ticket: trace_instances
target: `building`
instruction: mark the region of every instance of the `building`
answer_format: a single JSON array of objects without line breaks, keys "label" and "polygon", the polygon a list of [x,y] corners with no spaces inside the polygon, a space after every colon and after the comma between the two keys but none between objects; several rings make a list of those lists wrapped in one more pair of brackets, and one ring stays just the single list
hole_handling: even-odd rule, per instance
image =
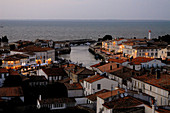
[{"label": "building", "polygon": [[20,54],[13,54],[15,55],[11,55],[6,57],[2,60],[2,67],[6,68],[7,69],[20,69],[21,67],[26,65],[29,61],[29,56],[28,55]]},{"label": "building", "polygon": [[15,87],[4,87],[0,88],[0,96],[2,100],[6,100],[7,101],[17,98],[20,98],[24,103],[24,96],[22,88],[19,86]]},{"label": "building", "polygon": [[128,95],[124,92],[126,91],[122,89],[119,89],[115,90],[103,93],[98,95],[97,98],[97,112],[95,113],[104,113],[104,108],[103,104],[106,102],[108,102],[112,100],[117,99],[121,96],[124,97],[122,96],[126,96]]},{"label": "building", "polygon": [[12,50],[11,52],[12,56],[14,54],[25,54],[31,52],[35,54],[36,58],[36,63],[39,64],[50,64],[52,63],[50,62],[55,60],[55,50],[51,48],[45,47],[42,48],[42,47],[32,45],[30,46],[29,46],[19,49]]},{"label": "building", "polygon": [[127,67],[131,69],[138,70],[138,71],[144,68],[145,69],[156,68],[160,68],[166,65],[166,64],[163,63],[159,60],[152,58],[141,57],[137,57],[135,58],[128,62],[131,62],[129,63],[128,63]]},{"label": "building", "polygon": [[118,39],[103,41],[102,44],[102,48],[103,48],[108,51],[110,52],[117,53],[121,53],[124,47],[123,48],[122,42],[124,42],[128,40],[123,38],[118,38]]},{"label": "building", "polygon": [[73,84],[68,83],[64,83],[65,87],[66,86],[68,93],[68,97],[75,97],[73,98],[78,97],[83,97],[84,95],[83,87],[82,87],[80,83],[71,83]]},{"label": "building", "polygon": [[111,90],[111,88],[115,89],[118,85],[118,82],[114,81],[115,80],[111,80],[109,79],[104,77],[97,74],[98,75],[94,75],[84,79],[83,82],[84,93],[85,95],[89,95],[94,94],[94,93],[104,89]]},{"label": "building", "polygon": [[5,80],[8,75],[9,77],[9,71],[5,68],[0,68],[0,87],[2,87]]},{"label": "building", "polygon": [[51,83],[56,82],[62,80],[68,76],[64,69],[62,68],[48,68],[44,69],[46,68],[38,70],[37,71],[37,76],[45,76],[46,79]]},{"label": "building", "polygon": [[37,107],[38,109],[43,108],[49,108],[51,110],[64,109],[70,107],[74,107],[76,104],[76,102],[74,98],[54,98],[42,99],[42,101],[40,97],[38,101],[37,99]]},{"label": "building", "polygon": [[95,72],[86,68],[86,67],[79,66],[75,64],[67,64],[69,65],[65,65],[63,66],[66,72],[70,78],[70,79],[72,83],[76,83],[84,79],[85,78],[86,78],[95,74]]},{"label": "building", "polygon": [[169,88],[170,84],[169,85],[170,76],[169,74],[161,73],[160,72],[158,69],[155,74],[150,73],[146,73],[146,74],[140,76],[136,76],[132,77],[132,84],[133,90],[140,91],[151,96],[155,98],[156,102],[156,105],[162,106],[163,105],[170,105],[169,98],[170,97],[169,90],[170,92]]},{"label": "building", "polygon": [[30,86],[34,87],[35,86],[42,86],[40,85],[46,86],[48,84],[48,80],[44,77],[46,76],[29,76],[29,79],[27,81],[29,85]]},{"label": "building", "polygon": [[35,45],[42,47],[46,47],[53,48],[54,46],[54,41],[52,40],[44,40],[36,39],[35,41]]}]

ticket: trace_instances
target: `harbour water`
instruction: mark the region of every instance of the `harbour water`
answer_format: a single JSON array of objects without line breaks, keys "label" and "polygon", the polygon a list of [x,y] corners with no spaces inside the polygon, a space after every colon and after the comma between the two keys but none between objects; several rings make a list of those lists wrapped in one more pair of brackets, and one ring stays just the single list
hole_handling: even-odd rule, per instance
[{"label": "harbour water", "polygon": [[93,65],[99,62],[101,60],[96,60],[94,56],[94,55],[91,54],[88,50],[89,47],[87,46],[75,46],[70,49],[72,49],[70,54],[66,54],[58,56],[61,57],[65,59],[70,60],[75,63],[82,63],[83,65],[84,66],[88,68],[92,65]]}]

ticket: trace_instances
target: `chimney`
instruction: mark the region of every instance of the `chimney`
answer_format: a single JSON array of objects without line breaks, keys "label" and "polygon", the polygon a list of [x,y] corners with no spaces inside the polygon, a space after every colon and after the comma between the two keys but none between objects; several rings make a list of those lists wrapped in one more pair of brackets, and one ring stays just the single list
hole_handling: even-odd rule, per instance
[{"label": "chimney", "polygon": [[151,30],[149,30],[148,39],[151,39]]},{"label": "chimney", "polygon": [[119,68],[119,64],[117,64],[117,68]]},{"label": "chimney", "polygon": [[95,75],[97,75],[97,72],[95,72]]},{"label": "chimney", "polygon": [[41,101],[41,95],[39,95],[39,101]]},{"label": "chimney", "polygon": [[156,79],[159,79],[161,75],[160,74],[160,70],[157,70],[156,75]]},{"label": "chimney", "polygon": [[152,113],[155,113],[155,104],[154,106],[155,102],[155,101],[152,97],[151,99],[152,109]]},{"label": "chimney", "polygon": [[112,70],[112,65],[110,65],[110,70]]}]

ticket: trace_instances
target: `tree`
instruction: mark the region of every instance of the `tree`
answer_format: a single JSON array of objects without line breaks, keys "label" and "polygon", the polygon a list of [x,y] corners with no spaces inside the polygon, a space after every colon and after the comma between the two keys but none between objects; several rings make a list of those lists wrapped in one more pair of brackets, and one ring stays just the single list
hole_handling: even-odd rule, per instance
[{"label": "tree", "polygon": [[8,44],[8,40],[7,36],[3,36],[1,41],[3,42],[7,42]]},{"label": "tree", "polygon": [[108,40],[112,40],[112,36],[110,35],[105,35],[102,40],[103,41]]}]

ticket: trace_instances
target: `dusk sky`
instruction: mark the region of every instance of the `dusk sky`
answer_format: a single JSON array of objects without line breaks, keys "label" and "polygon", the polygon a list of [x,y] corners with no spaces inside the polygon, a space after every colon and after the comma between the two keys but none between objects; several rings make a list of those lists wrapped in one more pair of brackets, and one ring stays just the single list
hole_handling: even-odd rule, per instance
[{"label": "dusk sky", "polygon": [[125,19],[132,20],[170,20],[170,0],[0,0],[0,19],[120,19],[127,20]]}]

